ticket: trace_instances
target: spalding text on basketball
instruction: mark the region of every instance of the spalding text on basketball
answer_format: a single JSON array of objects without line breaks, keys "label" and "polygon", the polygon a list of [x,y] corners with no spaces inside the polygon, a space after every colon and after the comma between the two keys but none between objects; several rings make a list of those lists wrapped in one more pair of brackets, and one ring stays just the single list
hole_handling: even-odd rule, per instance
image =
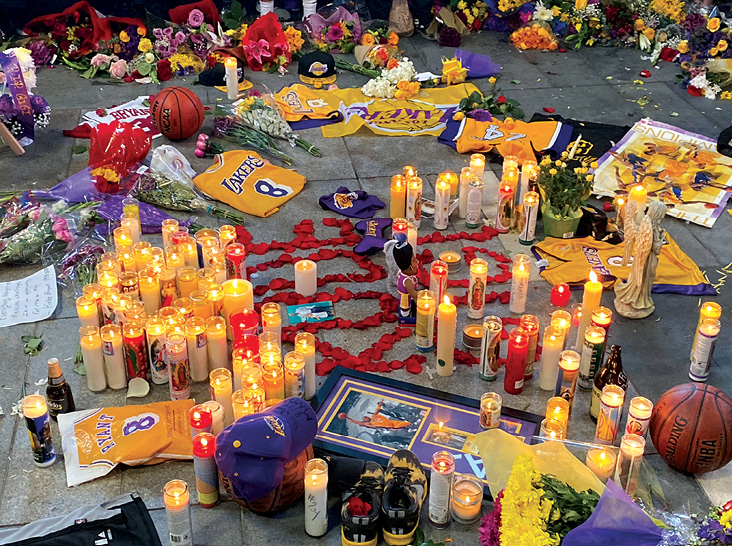
[{"label": "spalding text on basketball", "polygon": [[678,441],[685,428],[688,423],[688,420],[678,415],[676,415],[674,423],[667,442],[667,447],[665,455],[666,460],[673,462]]}]

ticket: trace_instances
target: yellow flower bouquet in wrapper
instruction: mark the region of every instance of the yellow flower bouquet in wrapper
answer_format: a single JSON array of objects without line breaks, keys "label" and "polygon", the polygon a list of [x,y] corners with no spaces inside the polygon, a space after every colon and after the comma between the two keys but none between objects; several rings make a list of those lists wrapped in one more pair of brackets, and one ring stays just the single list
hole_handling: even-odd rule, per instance
[{"label": "yellow flower bouquet in wrapper", "polygon": [[551,28],[546,22],[540,21],[533,21],[513,32],[510,37],[511,41],[516,48],[523,50],[529,50],[534,49],[554,51],[558,49],[558,42]]}]

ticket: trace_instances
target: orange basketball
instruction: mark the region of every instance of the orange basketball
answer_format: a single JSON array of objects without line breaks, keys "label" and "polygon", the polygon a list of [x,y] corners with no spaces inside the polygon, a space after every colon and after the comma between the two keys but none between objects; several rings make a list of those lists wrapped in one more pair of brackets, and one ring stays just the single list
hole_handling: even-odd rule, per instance
[{"label": "orange basketball", "polygon": [[175,141],[184,140],[195,134],[202,126],[204,119],[204,107],[198,96],[190,90],[185,88],[176,86],[164,89],[157,94],[153,100],[150,110],[153,121],[160,132],[169,139]]},{"label": "orange basketball", "polygon": [[709,472],[725,466],[732,458],[732,398],[716,387],[701,383],[687,383],[672,388],[661,396],[654,407],[650,423],[650,431],[652,442],[661,455],[671,467],[682,472],[695,473]]}]

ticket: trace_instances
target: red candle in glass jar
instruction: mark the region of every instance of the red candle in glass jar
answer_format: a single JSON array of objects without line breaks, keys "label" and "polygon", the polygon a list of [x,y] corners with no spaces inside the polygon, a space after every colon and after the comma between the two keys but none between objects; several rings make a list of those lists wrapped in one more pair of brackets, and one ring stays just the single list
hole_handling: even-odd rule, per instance
[{"label": "red candle in glass jar", "polygon": [[259,316],[257,312],[253,310],[245,308],[241,308],[231,313],[230,317],[230,321],[233,339],[235,340],[245,335],[256,335],[259,324]]},{"label": "red candle in glass jar", "polygon": [[550,301],[552,305],[559,307],[563,307],[567,305],[569,301],[570,297],[570,290],[567,284],[562,283],[553,286],[550,296]]},{"label": "red candle in glass jar", "polygon": [[436,301],[441,302],[443,298],[447,284],[448,274],[448,267],[446,263],[440,260],[436,260],[432,262],[430,269],[430,284],[429,289],[434,292]]},{"label": "red candle in glass jar", "polygon": [[246,253],[244,245],[239,243],[230,243],[226,248],[226,267],[227,279],[243,279],[248,280],[246,269]]},{"label": "red candle in glass jar", "polygon": [[239,337],[235,337],[234,342],[233,340],[232,350],[245,349],[249,351],[254,355],[259,355],[259,340],[257,335],[251,334],[246,334]]},{"label": "red candle in glass jar", "polygon": [[529,338],[525,331],[521,328],[515,328],[510,332],[506,365],[506,370],[504,380],[504,390],[510,394],[519,394],[523,391],[525,362],[528,350],[529,342]]},{"label": "red candle in glass jar", "polygon": [[200,433],[210,433],[212,428],[213,420],[213,415],[210,409],[202,404],[200,404],[192,407],[189,412],[189,418],[192,438],[193,437]]},{"label": "red candle in glass jar", "polygon": [[171,240],[173,245],[186,244],[189,240],[189,233],[187,228],[185,229],[180,229],[172,234]]},{"label": "red candle in glass jar", "polygon": [[199,433],[192,439],[192,447],[194,462],[194,469],[196,480],[196,486],[199,497],[199,503],[202,508],[211,508],[215,506],[219,503],[219,484],[217,467],[215,459],[216,443],[216,437],[209,433]]}]

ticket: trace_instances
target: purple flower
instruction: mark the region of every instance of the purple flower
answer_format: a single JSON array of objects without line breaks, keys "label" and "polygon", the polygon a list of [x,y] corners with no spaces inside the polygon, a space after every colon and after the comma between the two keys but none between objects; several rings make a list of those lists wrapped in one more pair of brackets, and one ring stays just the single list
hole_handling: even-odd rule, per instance
[{"label": "purple flower", "polygon": [[30,99],[33,110],[36,113],[42,113],[46,112],[49,106],[46,100],[42,96],[38,95],[31,95]]},{"label": "purple flower", "polygon": [[477,109],[470,112],[470,117],[480,122],[485,122],[490,121],[494,118],[489,111],[482,109]]},{"label": "purple flower", "polygon": [[493,510],[485,515],[482,521],[479,529],[481,546],[500,546],[501,510],[501,501],[503,497],[504,491],[501,491],[496,497]]},{"label": "purple flower", "polygon": [[221,136],[227,133],[227,132],[236,122],[232,119],[224,117],[215,117],[213,121],[214,121],[214,127],[213,136]]},{"label": "purple flower", "polygon": [[194,9],[189,13],[188,20],[188,24],[194,28],[198,28],[204,23],[205,17],[202,11],[198,9]]},{"label": "purple flower", "polygon": [[10,118],[16,115],[16,110],[14,102],[8,93],[0,96],[0,115]]},{"label": "purple flower", "polygon": [[332,42],[336,42],[342,39],[344,35],[343,30],[340,25],[332,25],[327,32],[327,36],[328,40]]},{"label": "purple flower", "polygon": [[36,67],[50,64],[53,54],[50,48],[42,41],[33,41],[28,47]]}]

